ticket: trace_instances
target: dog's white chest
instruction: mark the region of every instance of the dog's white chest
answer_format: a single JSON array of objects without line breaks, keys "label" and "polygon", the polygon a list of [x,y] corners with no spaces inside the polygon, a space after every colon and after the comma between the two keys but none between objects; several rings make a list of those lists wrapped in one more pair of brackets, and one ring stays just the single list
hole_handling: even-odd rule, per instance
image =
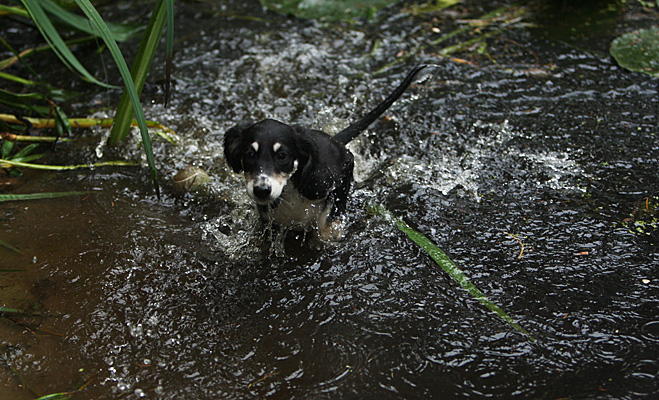
[{"label": "dog's white chest", "polygon": [[276,207],[261,214],[267,220],[272,221],[282,226],[304,228],[318,227],[324,224],[330,210],[325,199],[316,200],[312,201],[303,196],[289,183],[284,188],[280,197],[280,201]]}]

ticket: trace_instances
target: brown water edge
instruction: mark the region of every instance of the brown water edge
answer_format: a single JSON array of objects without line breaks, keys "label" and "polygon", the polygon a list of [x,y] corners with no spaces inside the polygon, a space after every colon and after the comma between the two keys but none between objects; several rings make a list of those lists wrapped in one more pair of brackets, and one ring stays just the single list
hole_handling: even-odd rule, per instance
[{"label": "brown water edge", "polygon": [[[99,371],[105,367],[102,354],[90,354],[81,350],[77,344],[88,339],[80,335],[80,327],[106,297],[101,276],[129,255],[115,253],[114,244],[126,242],[142,226],[150,224],[150,216],[173,228],[185,222],[170,213],[164,212],[155,200],[150,198],[148,186],[139,190],[141,169],[132,168],[112,173],[106,169],[100,173],[105,177],[98,181],[99,171],[86,170],[60,173],[25,171],[19,182],[17,193],[32,193],[62,191],[87,191],[85,195],[30,201],[19,201],[0,203],[0,211],[3,216],[3,240],[20,250],[21,254],[3,248],[0,268],[17,271],[0,272],[0,305],[20,310],[21,314],[5,313],[0,317],[0,331],[3,368],[0,368],[0,399],[30,399],[56,392],[69,392],[85,387],[85,398],[101,397],[107,390],[95,391]],[[154,214],[139,210],[141,222],[134,219],[136,203],[153,201]],[[140,240],[153,240],[147,235]]]}]

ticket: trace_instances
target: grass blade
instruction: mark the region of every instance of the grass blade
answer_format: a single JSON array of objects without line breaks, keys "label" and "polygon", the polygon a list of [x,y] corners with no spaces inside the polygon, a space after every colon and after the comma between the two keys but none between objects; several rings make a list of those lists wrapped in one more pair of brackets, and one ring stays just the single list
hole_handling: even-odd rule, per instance
[{"label": "grass blade", "polygon": [[15,7],[4,5],[0,5],[0,16],[7,15],[17,15],[25,17],[29,17],[29,13],[23,8],[19,7]]},{"label": "grass blade", "polygon": [[85,67],[81,64],[69,49],[57,31],[41,6],[40,0],[22,0],[21,1],[30,14],[30,16],[41,33],[55,53],[68,68],[80,74],[84,79],[101,86],[109,88],[118,88],[118,87],[101,82],[88,72]]},{"label": "grass blade", "polygon": [[0,194],[0,202],[13,201],[38,200],[36,199],[49,199],[63,197],[85,195],[89,192],[77,191],[72,191],[70,192],[48,192],[40,193],[18,194]]},{"label": "grass blade", "polygon": [[531,335],[498,306],[487,298],[468,278],[447,255],[426,237],[406,224],[403,220],[394,216],[381,205],[370,205],[368,208],[371,213],[384,217],[387,221],[392,223],[418,245],[445,271],[464,289],[478,300],[482,304],[500,317],[512,327],[527,336],[532,341],[536,341]]},{"label": "grass blade", "polygon": [[0,103],[7,105],[14,108],[35,112],[41,115],[47,115],[51,107],[34,105],[33,102],[36,101],[45,100],[47,96],[40,93],[33,93],[15,94],[6,90],[0,89]]},{"label": "grass blade", "polygon": [[166,53],[166,70],[165,93],[165,99],[164,106],[167,107],[169,101],[170,93],[171,73],[172,69],[173,55],[174,31],[174,0],[166,0],[167,12],[167,30]]},{"label": "grass blade", "polygon": [[[55,3],[51,1],[41,1],[42,8],[48,13],[52,15],[61,22],[77,30],[94,36],[98,36],[97,32],[91,27],[88,20],[78,15],[65,10]],[[130,24],[117,24],[108,22],[107,25],[112,35],[115,40],[121,42],[131,38],[144,29],[144,27]]]},{"label": "grass blade", "polygon": [[0,240],[0,246],[8,249],[17,253],[22,254],[22,253],[20,250],[6,242]]},{"label": "grass blade", "polygon": [[[138,96],[141,94],[147,75],[160,40],[166,19],[166,9],[163,5],[163,1],[159,0],[156,4],[139,47],[131,69],[131,75],[135,83],[135,86]],[[114,145],[124,140],[128,133],[128,130],[134,114],[129,93],[123,92],[115,115],[115,119],[108,142],[110,145]]]},{"label": "grass blade", "polygon": [[[142,138],[144,148],[152,179],[157,196],[160,197],[157,173],[149,135],[145,118],[140,102],[139,96],[133,79],[126,63],[120,51],[107,26],[91,3],[87,0],[75,0],[78,5],[96,28],[99,32],[100,37],[104,40],[118,67],[125,84],[125,89],[124,94],[128,93],[138,124]],[[158,4],[162,3],[159,0]]]},{"label": "grass blade", "polygon": [[[12,52],[15,56],[0,61],[0,71],[10,66],[19,61],[24,64],[33,75],[38,76],[38,75],[24,60],[24,58],[34,54],[52,50],[49,45],[43,45],[21,51],[23,52],[18,53],[5,41],[0,37],[0,42]],[[85,37],[71,40],[64,42],[68,46],[88,42],[94,39],[94,36],[87,36]]]},{"label": "grass blade", "polygon": [[2,72],[0,72],[0,79],[3,79],[11,81],[20,84],[30,86],[38,85],[38,83],[33,81],[10,74]]},{"label": "grass blade", "polygon": [[34,400],[66,400],[71,398],[76,392],[64,392],[60,393],[56,393],[43,396],[39,397]]}]

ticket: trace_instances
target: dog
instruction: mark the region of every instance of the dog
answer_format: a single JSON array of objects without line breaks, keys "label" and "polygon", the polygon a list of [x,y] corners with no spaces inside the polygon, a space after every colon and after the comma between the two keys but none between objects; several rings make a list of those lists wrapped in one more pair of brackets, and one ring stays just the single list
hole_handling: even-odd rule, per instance
[{"label": "dog", "polygon": [[317,229],[322,240],[339,239],[341,235],[339,217],[345,212],[353,177],[354,159],[346,145],[360,134],[398,99],[428,65],[419,65],[413,69],[385,100],[355,123],[333,136],[321,131],[310,129],[297,125],[289,125],[269,118],[256,123],[241,123],[229,129],[224,135],[224,154],[230,168],[237,173],[244,172],[247,194],[256,204],[262,221],[297,230]]}]

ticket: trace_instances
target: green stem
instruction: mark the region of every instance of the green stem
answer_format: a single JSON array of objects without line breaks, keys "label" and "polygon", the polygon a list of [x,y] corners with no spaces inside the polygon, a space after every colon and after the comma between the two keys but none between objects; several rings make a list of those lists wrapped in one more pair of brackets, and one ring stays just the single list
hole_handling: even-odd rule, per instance
[{"label": "green stem", "polygon": [[517,323],[504,311],[498,306],[487,298],[468,278],[447,255],[426,237],[409,226],[401,219],[394,216],[381,205],[369,205],[368,208],[371,213],[384,217],[387,221],[392,223],[418,245],[445,271],[464,289],[477,299],[483,305],[495,313],[512,327],[527,336],[532,341],[536,341],[528,332]]},{"label": "green stem", "polygon": [[48,192],[40,193],[18,194],[0,194],[0,202],[11,201],[20,201],[27,200],[46,199],[71,196],[83,195],[88,194],[88,192],[78,191],[73,191],[71,192]]}]

